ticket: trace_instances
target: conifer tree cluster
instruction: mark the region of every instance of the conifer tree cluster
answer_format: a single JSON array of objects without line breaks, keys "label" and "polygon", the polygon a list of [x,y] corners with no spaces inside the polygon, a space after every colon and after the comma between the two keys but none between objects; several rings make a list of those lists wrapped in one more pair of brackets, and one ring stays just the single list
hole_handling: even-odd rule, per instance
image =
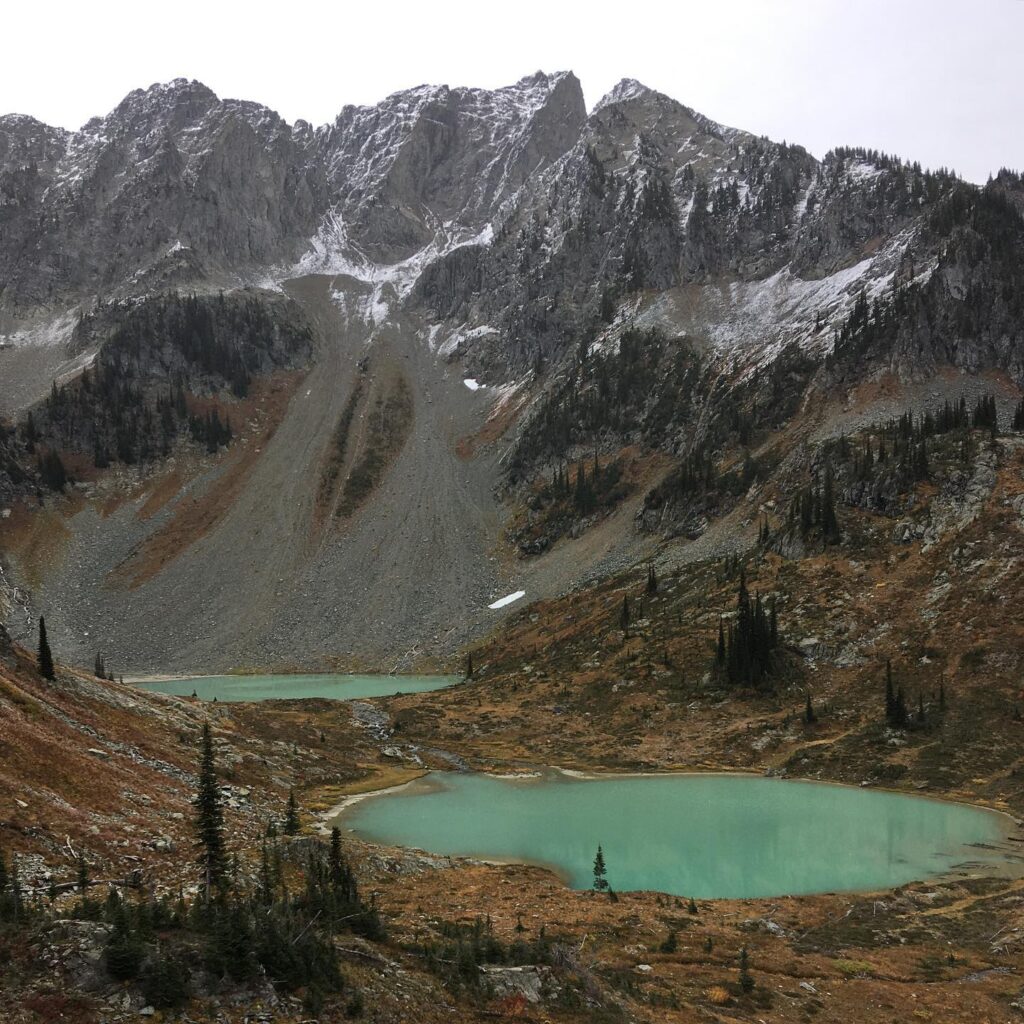
[{"label": "conifer tree cluster", "polygon": [[731,685],[764,688],[775,669],[775,651],[778,645],[778,626],[775,602],[767,610],[758,594],[752,600],[746,582],[745,570],[741,570],[737,599],[736,615],[727,628],[720,618],[716,655],[717,668]]},{"label": "conifer tree cluster", "polygon": [[836,511],[834,479],[831,466],[827,464],[822,482],[816,481],[800,490],[791,503],[789,514],[790,529],[798,529],[801,537],[805,540],[813,531],[819,533],[825,545],[837,544],[842,539]]},{"label": "conifer tree cluster", "polygon": [[190,416],[188,421],[190,435],[194,441],[204,446],[209,454],[215,453],[219,447],[231,445],[233,433],[228,415],[222,420],[217,409],[210,409],[206,416]]},{"label": "conifer tree cluster", "polygon": [[646,593],[652,596],[658,592],[659,583],[656,571],[653,564],[648,566],[648,571],[646,585]]},{"label": "conifer tree cluster", "polygon": [[1024,432],[1024,399],[1021,399],[1015,408],[1012,420],[1012,430],[1019,432]]},{"label": "conifer tree cluster", "polygon": [[472,993],[488,992],[487,975],[480,969],[484,965],[550,965],[558,962],[561,944],[548,935],[543,924],[532,939],[527,940],[522,934],[527,929],[520,923],[517,927],[517,938],[505,943],[495,934],[491,918],[478,916],[473,922],[455,921],[439,921],[420,941],[415,950],[422,957],[427,969],[439,976],[450,991],[466,990]]},{"label": "conifer tree cluster", "polygon": [[591,459],[579,458],[573,475],[567,466],[559,463],[554,470],[551,481],[542,495],[556,502],[569,505],[578,516],[588,516],[598,508],[620,498],[623,490],[619,487],[622,475],[620,463],[616,460],[607,461],[602,467],[596,451]]},{"label": "conifer tree cluster", "polygon": [[81,318],[74,334],[78,344],[100,346],[95,361],[75,379],[61,386],[54,382],[48,398],[23,420],[22,440],[31,455],[39,446],[39,471],[46,485],[58,491],[65,485],[57,449],[89,455],[98,469],[116,462],[131,465],[166,456],[179,437],[186,436],[212,453],[232,440],[231,422],[215,407],[201,414],[191,411],[188,392],[228,400],[247,396],[253,376],[304,360],[311,347],[311,332],[279,303],[245,297],[155,296],[138,303],[107,303]]},{"label": "conifer tree cluster", "polygon": [[[147,886],[139,886],[133,898],[131,881],[111,885],[106,900],[90,896],[94,888],[84,856],[78,856],[75,882],[61,884],[62,891],[77,891],[78,903],[70,910],[75,919],[103,921],[109,926],[100,964],[112,981],[137,984],[146,1003],[161,1011],[182,1008],[193,993],[193,974],[197,968],[221,984],[271,983],[281,991],[301,994],[307,1011],[318,1012],[324,998],[342,992],[344,984],[332,936],[350,932],[374,941],[386,937],[377,908],[362,898],[354,871],[344,853],[339,829],[333,828],[328,845],[318,841],[303,846],[296,863],[300,874],[284,872],[285,858],[292,852],[268,829],[255,886],[242,883],[239,863],[227,853],[212,737],[207,724],[202,733],[195,825],[201,886],[200,898],[188,903],[183,894],[156,896]],[[22,926],[52,914],[35,896],[28,898],[21,883],[17,860],[0,849],[0,922]],[[358,1009],[358,994],[349,998],[349,1010]]]},{"label": "conifer tree cluster", "polygon": [[885,714],[887,723],[894,728],[901,729],[906,728],[909,720],[907,707],[902,687],[896,688],[893,681],[891,661],[887,660],[886,668]]}]

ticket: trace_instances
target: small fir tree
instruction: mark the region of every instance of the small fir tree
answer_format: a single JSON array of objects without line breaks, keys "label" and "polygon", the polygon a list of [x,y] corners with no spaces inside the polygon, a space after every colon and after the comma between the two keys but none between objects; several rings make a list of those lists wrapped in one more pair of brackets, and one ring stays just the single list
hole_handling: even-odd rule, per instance
[{"label": "small fir tree", "polygon": [[609,883],[606,876],[607,872],[602,846],[599,844],[594,860],[593,871],[593,889],[597,892],[605,892],[609,891]]},{"label": "small fir tree", "polygon": [[658,581],[655,569],[653,564],[648,567],[648,572],[646,590],[649,595],[657,594],[658,588]]},{"label": "small fir tree", "polygon": [[223,829],[223,806],[217,778],[212,737],[209,723],[204,723],[202,732],[199,783],[194,805],[196,809],[195,825],[199,852],[197,862],[201,870],[204,901],[208,904],[215,893],[223,892],[227,878],[228,864]]},{"label": "small fir tree", "polygon": [[749,956],[746,947],[742,947],[739,954],[739,982],[741,990],[745,993],[751,992],[756,985],[749,969]]},{"label": "small fir tree", "polygon": [[300,831],[301,825],[294,790],[290,790],[284,824],[284,830],[287,835],[296,835]]},{"label": "small fir tree", "polygon": [[806,724],[813,724],[818,720],[814,710],[810,693],[808,692],[806,696],[806,701],[804,715],[804,720]]},{"label": "small fir tree", "polygon": [[45,619],[41,616],[39,620],[38,663],[39,674],[44,678],[51,681],[55,679],[55,670],[46,630]]}]

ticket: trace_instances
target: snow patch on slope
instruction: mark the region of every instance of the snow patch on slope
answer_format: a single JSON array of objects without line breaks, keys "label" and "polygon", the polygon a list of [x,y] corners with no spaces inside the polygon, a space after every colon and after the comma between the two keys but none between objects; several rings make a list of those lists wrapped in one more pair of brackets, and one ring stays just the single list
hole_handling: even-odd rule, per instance
[{"label": "snow patch on slope", "polygon": [[[678,289],[662,293],[635,314],[635,323],[646,327],[658,326],[681,335],[689,332],[706,340],[716,355],[761,366],[769,364],[789,345],[794,343],[819,356],[831,350],[834,330],[845,321],[862,289],[870,302],[890,288],[901,257],[913,240],[912,228],[896,236],[886,248],[848,267],[820,279],[805,279],[794,274],[788,265],[763,280],[708,284],[683,293]],[[936,267],[934,262],[919,267],[915,281],[926,281]]]},{"label": "snow patch on slope", "polygon": [[0,333],[0,346],[22,347],[52,347],[62,345],[69,341],[76,325],[78,317],[77,311],[70,311],[42,323],[7,334]]},{"label": "snow patch on slope", "polygon": [[343,218],[339,213],[333,212],[326,217],[317,234],[310,242],[310,248],[295,265],[284,272],[285,278],[312,274],[347,276],[370,286],[371,292],[363,304],[362,316],[369,323],[377,327],[388,321],[393,307],[407,296],[426,267],[454,250],[465,246],[490,244],[493,238],[493,228],[489,223],[475,234],[451,224],[440,226],[433,242],[406,259],[392,264],[379,263],[369,258],[351,238]]}]

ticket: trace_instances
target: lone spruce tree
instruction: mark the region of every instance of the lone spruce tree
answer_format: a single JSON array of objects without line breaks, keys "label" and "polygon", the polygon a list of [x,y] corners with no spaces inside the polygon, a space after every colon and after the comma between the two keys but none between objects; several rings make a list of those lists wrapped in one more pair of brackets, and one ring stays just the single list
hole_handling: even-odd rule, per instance
[{"label": "lone spruce tree", "polygon": [[606,892],[609,888],[609,883],[606,877],[607,871],[602,848],[599,843],[594,861],[593,870],[594,881],[593,882],[593,889],[597,892]]},{"label": "lone spruce tree", "polygon": [[44,617],[41,616],[39,620],[38,665],[39,673],[43,678],[51,681],[55,679],[55,673],[53,659],[48,641]]},{"label": "lone spruce tree", "polygon": [[211,730],[208,722],[203,724],[198,792],[194,802],[196,810],[195,826],[198,839],[197,846],[199,853],[197,862],[202,872],[202,884],[206,904],[215,893],[223,891],[227,877],[228,864],[223,831],[223,810],[216,772]]},{"label": "lone spruce tree", "polygon": [[648,568],[648,573],[646,589],[647,593],[650,595],[656,594],[658,590],[658,580],[654,566],[651,564]]},{"label": "lone spruce tree", "polygon": [[744,993],[749,993],[754,989],[755,983],[749,968],[749,955],[745,946],[739,951],[739,983],[741,988]]},{"label": "lone spruce tree", "polygon": [[300,830],[301,825],[294,790],[290,790],[289,795],[284,824],[284,832],[288,835],[296,835]]}]

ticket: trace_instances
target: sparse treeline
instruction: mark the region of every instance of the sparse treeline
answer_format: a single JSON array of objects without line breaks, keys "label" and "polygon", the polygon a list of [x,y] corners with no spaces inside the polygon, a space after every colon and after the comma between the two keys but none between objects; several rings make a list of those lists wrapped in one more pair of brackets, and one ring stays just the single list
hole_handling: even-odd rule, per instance
[{"label": "sparse treeline", "polygon": [[615,501],[619,496],[622,473],[621,466],[617,460],[609,460],[602,465],[595,451],[591,459],[580,458],[572,469],[568,464],[559,463],[553,471],[551,482],[542,490],[541,497],[570,506],[575,513],[581,516],[590,515],[600,507]]},{"label": "sparse treeline", "polygon": [[[980,190],[941,173],[922,177],[920,189],[933,200],[927,213],[927,230],[937,239],[947,239],[936,272],[916,281],[914,263],[908,256],[893,279],[893,287],[869,301],[863,292],[844,324],[835,332],[833,350],[828,359],[829,367],[857,372],[867,360],[905,345],[916,350],[933,348],[937,361],[957,362],[958,354],[949,339],[1012,336],[1024,315],[1024,219],[1010,189],[1019,186],[1019,177],[1004,173]],[[945,286],[946,270],[959,275],[959,286],[954,291]]]},{"label": "sparse treeline", "polygon": [[895,682],[891,660],[887,660],[885,670],[885,698],[884,703],[885,721],[891,728],[903,730],[929,728],[936,710],[940,715],[946,711],[947,697],[945,679],[940,679],[937,694],[934,690],[926,703],[924,690],[918,690],[916,706],[911,707],[905,695],[903,686]]},{"label": "sparse treeline", "polygon": [[[21,426],[21,437],[28,454],[35,454],[44,485],[60,491],[68,478],[59,451],[74,452],[88,457],[96,468],[105,468],[115,462],[130,465],[166,456],[180,437],[188,437],[211,453],[233,440],[230,420],[217,406],[218,396],[242,398],[248,394],[253,376],[304,360],[312,343],[309,329],[275,301],[221,294],[217,296],[157,296],[141,302],[106,304],[80,319],[74,336],[79,346],[99,345],[95,359],[76,379],[61,385],[54,381],[48,398],[27,415]],[[209,396],[197,403],[191,395]]]},{"label": "sparse treeline", "polygon": [[[301,993],[308,1010],[316,1012],[326,996],[340,994],[345,986],[332,936],[349,931],[377,941],[385,936],[376,908],[362,899],[354,873],[342,849],[340,832],[333,828],[329,844],[309,839],[296,844],[279,841],[276,827],[269,828],[257,870],[246,869],[228,848],[212,733],[207,724],[201,735],[199,785],[194,803],[200,897],[189,902],[181,892],[157,896],[137,878],[114,883],[92,882],[86,858],[79,856],[74,883],[49,888],[51,899],[58,890],[78,892],[77,902],[59,910],[44,903],[40,891],[26,892],[16,859],[0,851],[0,920],[23,926],[57,915],[108,923],[102,963],[112,980],[137,984],[147,1003],[159,1009],[181,1007],[191,996],[197,974],[213,981],[243,983],[262,977],[284,991]],[[104,900],[89,895],[101,883],[110,887]],[[349,995],[350,1008],[358,1007],[359,994]]]},{"label": "sparse treeline", "polygon": [[608,438],[638,435],[653,440],[663,437],[671,424],[687,420],[691,406],[691,398],[702,370],[697,357],[686,349],[671,345],[660,331],[627,327],[612,344],[594,348],[589,338],[578,347],[576,361],[563,377],[557,379],[531,415],[517,441],[509,474],[513,482],[532,474],[532,467],[546,462],[562,464],[573,449],[595,447]]},{"label": "sparse treeline", "polygon": [[745,569],[741,568],[735,616],[727,624],[720,618],[715,660],[717,670],[729,684],[762,689],[769,687],[769,678],[776,669],[776,649],[778,645],[778,625],[776,604],[773,600],[767,609],[759,594],[751,598],[746,579]]},{"label": "sparse treeline", "polygon": [[[792,494],[785,527],[804,539],[817,534],[826,545],[840,543],[841,530],[836,508],[840,500],[885,511],[894,494],[903,493],[916,483],[932,479],[933,464],[945,449],[938,448],[936,439],[950,434],[959,441],[958,458],[968,460],[975,449],[971,431],[984,431],[994,438],[999,433],[998,407],[993,394],[979,396],[971,407],[964,397],[918,414],[909,411],[867,429],[854,439],[845,434],[824,444],[811,480]],[[759,524],[759,544],[769,544],[773,532],[767,518]],[[1024,402],[1020,403],[1013,417],[1013,430],[1024,430]]]}]

